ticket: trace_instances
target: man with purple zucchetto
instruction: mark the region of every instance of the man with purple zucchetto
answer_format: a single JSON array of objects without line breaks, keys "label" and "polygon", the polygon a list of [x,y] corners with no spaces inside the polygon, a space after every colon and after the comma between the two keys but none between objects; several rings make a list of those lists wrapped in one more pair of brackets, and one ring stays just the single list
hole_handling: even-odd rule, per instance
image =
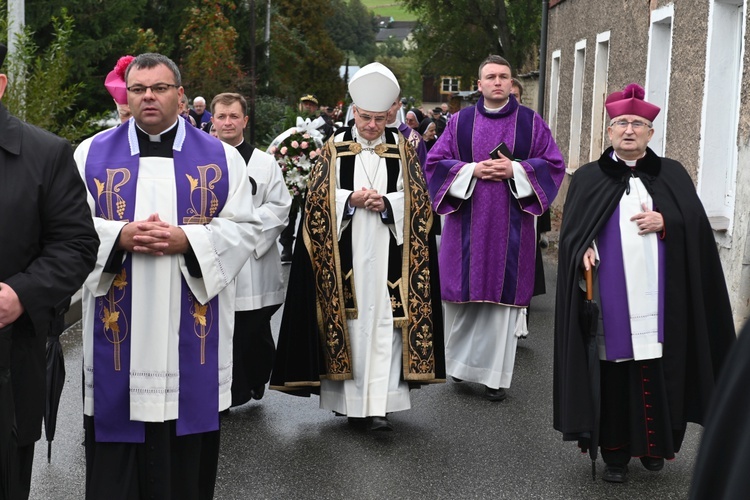
[{"label": "man with purple zucchetto", "polygon": [[596,456],[600,450],[605,466],[602,479],[615,484],[627,481],[630,457],[638,457],[646,471],[658,472],[680,449],[688,422],[703,423],[719,371],[735,337],[732,313],[713,231],[689,174],[679,162],[658,156],[647,146],[654,133],[653,122],[661,108],[644,100],[645,90],[632,83],[623,90],[611,93],[604,104],[610,119],[608,133],[611,145],[598,160],[580,167],[573,175],[564,207],[560,237],[555,330],[554,425],[566,441],[574,441],[591,456],[592,474],[596,476]]},{"label": "man with purple zucchetto", "polygon": [[482,95],[476,105],[463,109],[452,117],[442,134],[428,154],[425,173],[435,211],[445,217],[439,257],[441,289],[446,315],[446,371],[454,380],[475,382],[485,386],[485,399],[502,402],[511,383],[518,337],[527,331],[525,309],[529,305],[534,289],[536,250],[535,219],[548,209],[556,195],[564,176],[564,162],[547,125],[533,110],[519,105],[511,94],[512,76],[510,64],[500,56],[491,55],[479,65],[478,87]]}]

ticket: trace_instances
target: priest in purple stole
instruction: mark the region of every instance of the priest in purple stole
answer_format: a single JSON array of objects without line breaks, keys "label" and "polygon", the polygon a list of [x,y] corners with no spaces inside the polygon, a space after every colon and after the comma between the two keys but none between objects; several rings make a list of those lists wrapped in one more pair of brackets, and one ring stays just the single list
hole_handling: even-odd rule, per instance
[{"label": "priest in purple stole", "polygon": [[172,60],[159,54],[141,54],[126,69],[127,98],[134,117],[121,126],[84,141],[74,154],[88,191],[88,201],[101,242],[96,266],[84,285],[83,310],[85,391],[86,499],[209,499],[213,496],[219,449],[219,412],[230,407],[231,396],[235,277],[252,253],[261,232],[261,222],[255,213],[245,163],[237,150],[188,125],[179,115],[179,100],[183,93],[179,70]]},{"label": "priest in purple stole", "polygon": [[[713,231],[689,174],[679,162],[657,156],[647,145],[653,135],[653,121],[661,109],[644,100],[645,89],[634,83],[608,97],[605,106],[611,120],[607,131],[612,144],[597,161],[580,167],[573,176],[564,207],[560,239],[555,332],[554,426],[566,440],[576,441],[594,459],[600,449],[605,465],[603,480],[620,484],[627,480],[630,457],[638,457],[648,471],[658,471],[680,450],[687,422],[703,423],[718,372],[735,338],[732,314]],[[580,281],[584,269],[595,268],[594,292],[601,312],[597,332],[583,332],[580,319],[584,299]],[[589,334],[594,361],[589,372],[586,345]]]},{"label": "priest in purple stole", "polygon": [[[512,80],[510,64],[500,56],[489,56],[479,67],[478,87],[482,94],[477,104],[462,110],[452,117],[443,133],[428,153],[425,172],[435,211],[445,217],[439,257],[441,290],[446,312],[446,371],[457,381],[468,381],[485,385],[485,398],[494,401],[504,400],[511,383],[517,341],[516,332],[525,330],[524,308],[528,307],[533,293],[536,252],[535,219],[550,207],[564,176],[564,162],[548,128],[540,116],[530,109],[522,106],[510,95]],[[506,153],[492,154],[502,142]]]}]

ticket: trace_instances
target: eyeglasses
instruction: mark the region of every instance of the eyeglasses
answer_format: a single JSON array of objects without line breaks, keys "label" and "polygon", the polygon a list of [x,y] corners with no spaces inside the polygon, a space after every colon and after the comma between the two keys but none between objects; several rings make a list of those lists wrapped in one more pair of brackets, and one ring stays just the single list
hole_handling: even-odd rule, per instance
[{"label": "eyeglasses", "polygon": [[629,125],[631,126],[634,131],[638,131],[644,128],[651,128],[651,124],[641,121],[636,121],[618,120],[611,123],[611,127],[612,126],[622,129],[627,129]]},{"label": "eyeglasses", "polygon": [[386,119],[386,117],[384,116],[380,116],[374,117],[370,115],[362,114],[358,111],[357,112],[358,116],[367,123],[374,120],[376,124],[381,124],[385,123]]},{"label": "eyeglasses", "polygon": [[150,89],[154,94],[165,94],[171,88],[179,88],[179,86],[174,84],[158,83],[150,86],[139,85],[135,85],[127,87],[127,91],[132,93],[136,95],[142,95],[146,93],[146,91]]}]

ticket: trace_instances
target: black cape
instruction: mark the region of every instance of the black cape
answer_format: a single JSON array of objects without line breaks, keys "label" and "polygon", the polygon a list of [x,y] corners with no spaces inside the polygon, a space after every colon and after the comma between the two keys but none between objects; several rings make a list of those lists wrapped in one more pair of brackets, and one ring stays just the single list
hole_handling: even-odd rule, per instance
[{"label": "black cape", "polygon": [[[278,342],[276,358],[269,388],[300,396],[320,393],[320,378],[345,379],[344,374],[331,374],[329,360],[322,348],[321,338],[329,339],[329,335],[321,334],[318,319],[321,299],[316,290],[316,278],[309,249],[303,242],[303,231],[306,226],[306,218],[311,209],[311,191],[315,191],[312,180],[308,187],[305,210],[303,210],[293,257]],[[427,236],[427,248],[430,288],[432,351],[433,367],[418,380],[408,380],[410,387],[415,388],[425,383],[445,382],[444,342],[439,277],[437,267],[437,254],[434,234],[430,231]],[[419,174],[409,182],[420,182],[419,190],[426,198],[426,189],[413,148],[406,144],[400,133],[394,129],[387,129],[389,142],[394,141],[404,148],[399,155],[404,169]],[[333,152],[340,150],[336,155],[348,150],[348,142],[335,143],[333,138],[327,142],[322,161],[335,166],[336,157]],[[321,165],[317,165],[310,175],[313,180]],[[342,243],[336,242],[335,247],[340,248]],[[344,134],[347,138],[349,133],[345,130]],[[408,249],[405,241],[403,248]],[[340,375],[344,378],[333,378]]]},{"label": "black cape", "polygon": [[[712,230],[691,178],[679,162],[657,156],[649,148],[645,157],[639,160],[634,173],[641,179],[664,219],[666,260],[663,364],[671,422],[673,429],[684,429],[687,421],[703,424],[719,370],[735,338],[732,314],[722,268]],[[617,206],[631,174],[630,167],[612,160],[610,147],[598,161],[583,165],[573,176],[564,207],[560,238],[555,323],[554,366],[554,428],[562,433],[565,440],[585,439],[591,433],[593,417],[592,400],[590,395],[584,338],[578,316],[584,300],[579,284],[583,255]]]},{"label": "black cape", "polygon": [[731,499],[744,498],[750,490],[750,477],[747,466],[750,456],[750,399],[747,395],[750,384],[750,323],[748,321],[740,334],[738,341],[727,359],[712,400],[711,410],[706,419],[705,428],[695,466],[690,494],[690,499],[697,500],[709,498],[716,499]]}]

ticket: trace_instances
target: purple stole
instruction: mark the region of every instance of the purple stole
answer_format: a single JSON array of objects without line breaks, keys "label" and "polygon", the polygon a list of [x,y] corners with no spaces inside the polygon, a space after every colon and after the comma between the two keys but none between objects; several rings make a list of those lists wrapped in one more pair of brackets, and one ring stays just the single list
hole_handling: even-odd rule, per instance
[{"label": "purple stole", "polygon": [[[619,225],[620,209],[618,205],[596,238],[601,259],[598,270],[599,293],[602,311],[602,322],[607,360],[628,359],[634,356],[632,345],[629,310],[622,250],[621,235]],[[658,238],[658,281],[659,285],[658,302],[658,341],[664,343],[664,312],[665,262],[664,241]]]},{"label": "purple stole", "polygon": [[[132,291],[132,254],[128,252],[120,270],[106,295],[97,298],[94,322],[94,416],[97,442],[145,442],[145,422],[131,420],[130,416],[131,316],[133,306]],[[177,436],[218,430],[218,391],[219,297],[201,305],[193,297],[183,276],[179,331],[179,412],[176,427]],[[176,145],[183,139],[181,150],[173,150],[177,199],[178,225],[206,224],[223,209],[229,190],[228,168],[222,144],[198,129],[185,126],[184,120],[178,120]],[[135,220],[135,203],[140,159],[134,121],[97,136],[93,139],[86,163],[86,184],[95,201],[95,216],[108,220],[130,222]]]}]

